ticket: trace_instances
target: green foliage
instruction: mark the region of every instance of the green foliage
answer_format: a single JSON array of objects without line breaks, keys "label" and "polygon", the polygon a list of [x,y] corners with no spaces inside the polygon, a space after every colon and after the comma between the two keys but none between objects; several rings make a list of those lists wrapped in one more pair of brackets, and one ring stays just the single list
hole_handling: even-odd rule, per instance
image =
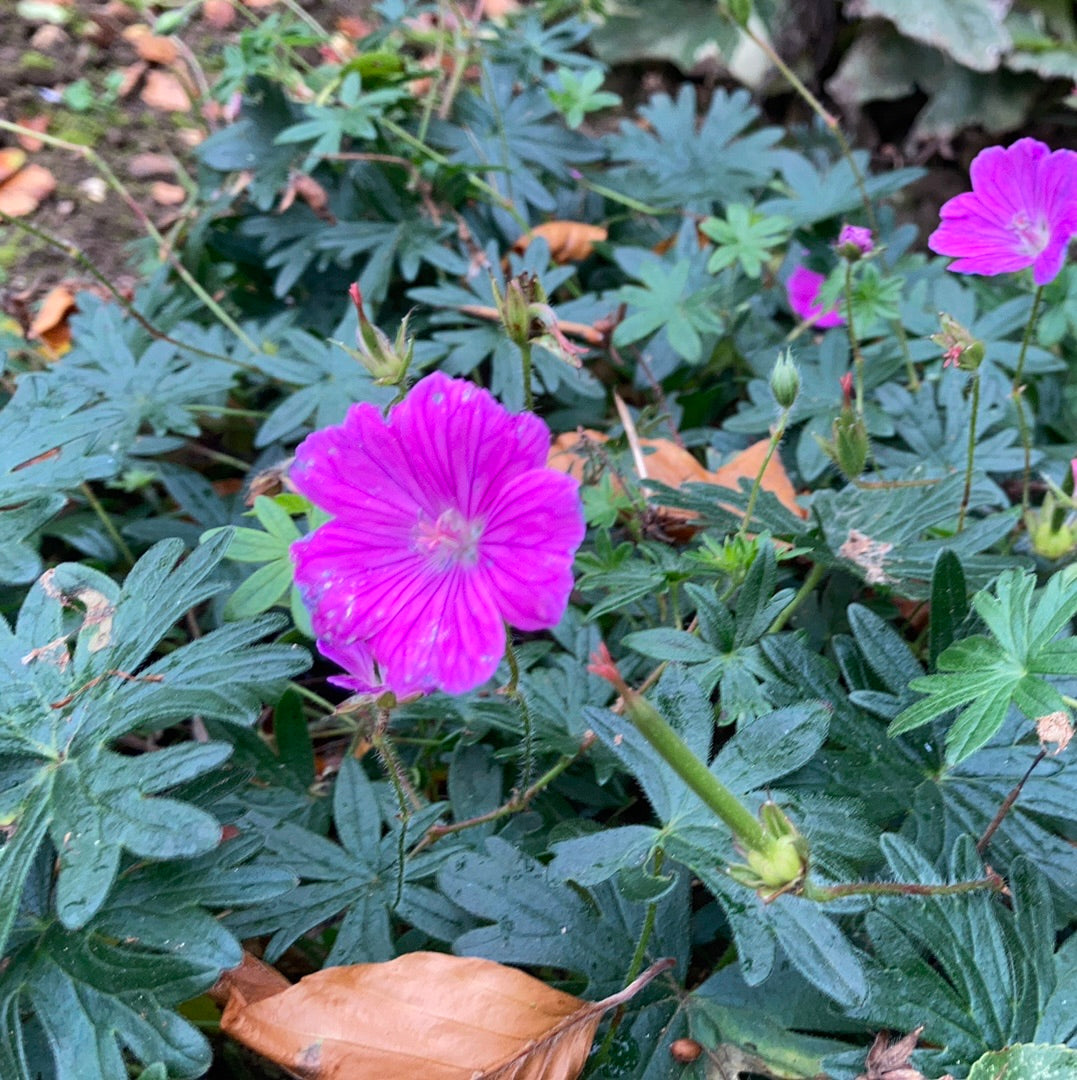
[{"label": "green foliage", "polygon": [[913,680],[909,687],[928,695],[895,718],[890,729],[892,735],[912,730],[954,710],[961,709],[946,734],[947,760],[956,765],[986,743],[1000,728],[1014,705],[1030,720],[1066,710],[1065,700],[1045,676],[1077,674],[1077,638],[1058,638],[1077,611],[1077,587],[1071,574],[1053,575],[1038,598],[1032,599],[1035,576],[1010,569],[999,576],[993,591],[981,591],[973,597],[973,606],[991,634],[976,634],[953,643],[940,654],[936,663],[940,673]]}]

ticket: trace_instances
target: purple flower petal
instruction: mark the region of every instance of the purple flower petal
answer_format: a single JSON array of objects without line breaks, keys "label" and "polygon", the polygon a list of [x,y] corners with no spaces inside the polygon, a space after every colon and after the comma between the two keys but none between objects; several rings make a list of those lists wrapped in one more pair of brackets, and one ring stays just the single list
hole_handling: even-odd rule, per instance
[{"label": "purple flower petal", "polygon": [[787,293],[790,305],[795,314],[802,320],[813,320],[816,327],[823,329],[844,325],[845,321],[838,311],[836,307],[825,311],[818,302],[818,293],[826,279],[824,275],[813,271],[803,266],[797,266],[786,282]]},{"label": "purple flower petal", "polygon": [[928,246],[938,254],[957,257],[949,268],[956,272],[990,276],[1033,268],[1034,283],[1042,286],[1055,278],[1064,263],[1070,239],[1077,231],[1077,153],[1069,150],[1051,151],[1044,143],[1026,137],[1006,148],[992,147],[980,152],[969,167],[973,191],[963,193],[948,201],[940,210],[940,227],[928,238]]},{"label": "purple flower petal", "polygon": [[298,587],[311,613],[315,632],[352,676],[342,685],[367,687],[376,681],[399,694],[440,689],[453,693],[468,691],[491,677],[505,650],[505,621],[528,631],[551,627],[561,619],[572,587],[572,560],[585,531],[575,480],[546,468],[550,432],[532,414],[511,415],[485,390],[437,372],[420,381],[386,419],[369,405],[353,406],[342,425],[311,434],[298,449],[292,478],[300,492],[337,517],[291,547]]}]

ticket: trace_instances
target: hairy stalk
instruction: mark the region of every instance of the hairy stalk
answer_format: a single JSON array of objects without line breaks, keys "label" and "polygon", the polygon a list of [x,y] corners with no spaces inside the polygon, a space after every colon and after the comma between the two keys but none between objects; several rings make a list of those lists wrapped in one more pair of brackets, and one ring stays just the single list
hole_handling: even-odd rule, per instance
[{"label": "hairy stalk", "polygon": [[186,268],[162,235],[106,161],[92,149],[45,133],[33,131],[20,125],[0,118],[0,129],[18,135],[27,135],[55,148],[64,150],[81,158],[96,169],[109,187],[117,193],[144,230],[156,244],[159,252],[191,292],[248,350],[257,354],[263,351],[242,328],[201,285]]},{"label": "hairy stalk", "polygon": [[100,521],[128,567],[133,567],[136,561],[135,556],[117,528],[103,505],[98,499],[87,482],[83,482],[80,486],[81,492]]},{"label": "hairy stalk", "polygon": [[506,624],[506,658],[510,671],[510,679],[507,685],[503,688],[502,693],[516,703],[520,713],[523,726],[522,757],[520,768],[520,781],[517,788],[527,789],[532,783],[534,771],[534,737],[532,717],[525,697],[519,688],[519,667],[512,640],[511,630]]},{"label": "hairy stalk", "polygon": [[92,276],[139,325],[155,339],[164,341],[193,354],[229,363],[248,370],[254,370],[251,366],[224,354],[202,349],[171,337],[151,323],[115,286],[79,246],[55,236],[44,229],[20,218],[13,218],[0,209],[0,223],[13,226],[60,251]]},{"label": "hairy stalk", "polygon": [[545,772],[526,790],[516,790],[504,804],[483,814],[447,825],[436,824],[430,827],[411,852],[412,857],[444,836],[460,832],[507,817],[525,810],[537,795],[547,788],[570,767],[587,753],[596,740],[596,735],[588,730],[575,753],[562,755],[558,762]]},{"label": "hairy stalk", "polygon": [[421,803],[408,780],[387,733],[389,714],[386,710],[379,710],[379,716],[371,737],[371,743],[396,795],[400,822],[397,850],[398,869],[393,910],[398,906],[402,898],[405,880],[405,869],[407,856],[408,828],[412,811],[421,809]]},{"label": "hairy stalk", "polygon": [[1019,430],[1024,456],[1022,487],[1022,511],[1028,510],[1031,475],[1031,432],[1025,412],[1022,379],[1027,353],[1037,321],[1045,286],[1040,285],[1036,290],[1030,315],[1023,337],[1018,360],[1012,383],[1011,393],[1017,412]]},{"label": "hairy stalk", "polygon": [[981,890],[1000,892],[1006,889],[1005,879],[991,871],[985,878],[943,885],[894,882],[857,882],[832,885],[818,885],[805,880],[800,890],[800,896],[819,903],[825,903],[851,896],[902,896],[917,897],[958,895]]},{"label": "hairy stalk", "polygon": [[534,404],[532,370],[532,349],[530,341],[525,341],[518,346],[521,354],[522,372],[524,388],[524,406],[526,411],[534,412]]},{"label": "hairy stalk", "polygon": [[812,593],[825,573],[825,567],[819,563],[814,563],[804,581],[791,601],[778,615],[767,631],[768,634],[776,633],[782,630],[793,615]]},{"label": "hairy stalk", "polygon": [[976,437],[980,396],[980,371],[972,372],[972,397],[964,488],[958,518],[957,533],[963,530],[971,495],[972,482],[976,444]]},{"label": "hairy stalk", "polygon": [[909,390],[915,392],[920,388],[921,382],[914,365],[908,343],[908,338],[900,318],[891,320],[891,326],[899,342],[905,364]]},{"label": "hairy stalk", "polygon": [[784,61],[768,40],[756,33],[750,26],[742,24],[731,15],[726,4],[720,3],[722,13],[736,23],[738,27],[766,56],[779,71],[794,91],[822,121],[838,143],[841,152],[851,169],[872,232],[878,234],[878,224],[873,205],[867,190],[865,180],[836,117],[831,114]]},{"label": "hairy stalk", "polygon": [[777,448],[784,434],[790,413],[790,409],[783,409],[778,422],[771,435],[770,443],[754,481],[741,523],[735,535],[736,539],[744,539],[749,529],[756,502],[763,483],[764,475]]},{"label": "hairy stalk", "polygon": [[1047,753],[1046,749],[1041,749],[1032,762],[1023,776],[1008,794],[993,818],[978,841],[976,847],[978,853],[982,854],[986,849],[995,833],[1018,798],[1024,786],[1039,763],[1043,761]]},{"label": "hairy stalk", "polygon": [[853,305],[853,292],[852,265],[846,260],[845,269],[846,323],[851,353],[854,359],[855,381],[855,404],[857,417],[864,418],[864,361],[855,327]]}]

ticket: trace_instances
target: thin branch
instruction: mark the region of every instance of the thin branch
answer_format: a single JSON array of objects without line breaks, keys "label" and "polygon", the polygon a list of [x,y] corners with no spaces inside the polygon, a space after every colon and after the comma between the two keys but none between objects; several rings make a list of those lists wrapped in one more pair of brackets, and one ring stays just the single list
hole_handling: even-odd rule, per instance
[{"label": "thin branch", "polygon": [[995,833],[1018,798],[1024,786],[1037,766],[1046,757],[1047,749],[1041,749],[1036,756],[1022,777],[1006,797],[992,820],[978,841],[976,847],[978,853],[982,854],[986,849]]}]

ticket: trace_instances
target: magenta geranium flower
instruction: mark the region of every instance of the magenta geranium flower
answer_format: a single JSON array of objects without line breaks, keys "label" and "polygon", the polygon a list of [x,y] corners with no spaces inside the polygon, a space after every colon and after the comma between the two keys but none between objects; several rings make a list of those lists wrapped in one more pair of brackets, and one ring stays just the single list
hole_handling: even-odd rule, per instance
[{"label": "magenta geranium flower", "polygon": [[563,615],[573,583],[572,562],[585,528],[575,479],[545,467],[551,437],[545,424],[533,414],[510,414],[485,390],[437,372],[421,380],[386,418],[371,404],[352,405],[342,425],[312,433],[300,446],[290,475],[297,489],[335,518],[292,546],[296,578],[324,654],[350,671],[340,684],[367,693],[389,688],[399,696],[432,690],[463,693],[490,679],[505,652],[506,624],[528,632],[553,627]]},{"label": "magenta geranium flower", "polygon": [[835,306],[825,311],[818,301],[819,291],[826,279],[824,275],[813,271],[803,266],[798,266],[789,277],[786,283],[787,294],[791,308],[801,320],[813,320],[816,327],[823,329],[844,325],[845,321]]},{"label": "magenta geranium flower", "polygon": [[941,225],[928,237],[929,248],[938,254],[958,257],[949,270],[990,276],[1032,267],[1035,284],[1042,285],[1052,281],[1062,269],[1070,239],[1077,231],[1077,153],[1066,149],[1052,152],[1043,142],[1025,137],[1007,148],[993,147],[981,151],[972,162],[970,173],[973,190],[950,199],[940,210]]}]

